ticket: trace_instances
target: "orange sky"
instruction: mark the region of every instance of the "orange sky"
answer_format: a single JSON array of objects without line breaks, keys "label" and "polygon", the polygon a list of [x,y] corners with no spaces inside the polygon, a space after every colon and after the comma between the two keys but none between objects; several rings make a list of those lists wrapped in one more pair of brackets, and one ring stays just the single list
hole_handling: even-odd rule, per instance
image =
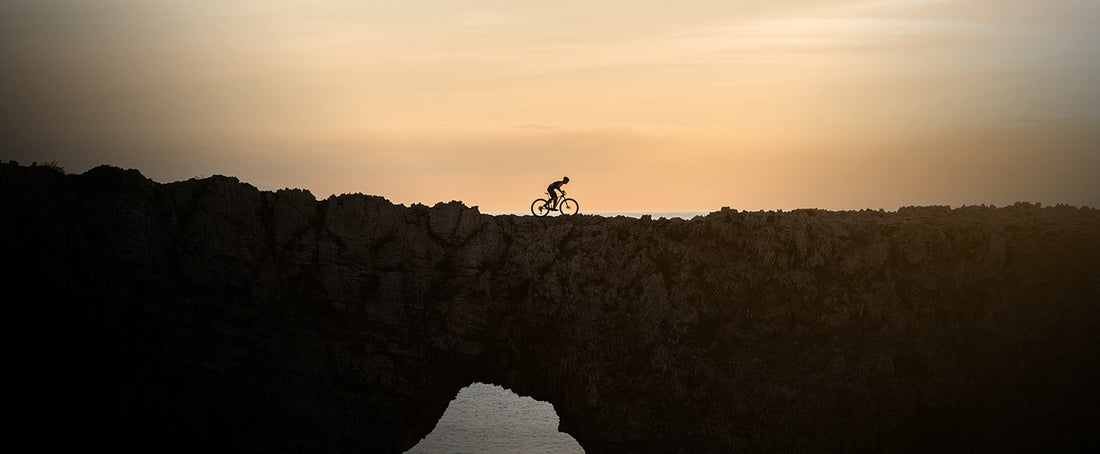
[{"label": "orange sky", "polygon": [[1100,2],[1093,0],[917,0],[475,1],[65,0],[38,1],[0,0],[1,106],[5,143],[1,160],[55,161],[75,173],[103,163],[137,169],[161,183],[215,174],[233,175],[262,189],[307,188],[317,197],[362,191],[405,204],[460,200],[488,212],[522,211],[554,180],[569,175],[568,192],[581,201],[582,211],[834,208],[895,208],[905,205],[1009,204],[1018,201],[1100,206]]}]

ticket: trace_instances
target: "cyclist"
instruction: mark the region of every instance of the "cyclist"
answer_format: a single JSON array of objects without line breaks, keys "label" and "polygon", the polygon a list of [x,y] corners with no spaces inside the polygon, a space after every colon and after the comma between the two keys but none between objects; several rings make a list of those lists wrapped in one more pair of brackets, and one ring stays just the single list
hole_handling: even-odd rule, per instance
[{"label": "cyclist", "polygon": [[550,198],[549,204],[550,210],[555,211],[556,209],[558,194],[557,196],[556,191],[561,191],[564,196],[564,192],[565,191],[561,190],[561,186],[569,182],[569,178],[566,176],[560,180],[554,182],[549,185],[547,190],[549,194]]}]

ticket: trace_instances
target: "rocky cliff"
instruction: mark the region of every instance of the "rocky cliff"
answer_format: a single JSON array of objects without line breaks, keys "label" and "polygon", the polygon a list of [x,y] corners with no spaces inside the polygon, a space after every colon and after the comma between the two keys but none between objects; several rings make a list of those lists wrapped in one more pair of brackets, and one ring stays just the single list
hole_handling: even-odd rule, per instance
[{"label": "rocky cliff", "polygon": [[374,196],[348,195],[319,200],[302,190],[262,191],[228,176],[158,185],[134,170],[100,167],[79,175],[0,164],[0,251],[4,258],[8,415],[17,419],[9,443],[28,442],[42,452],[74,442],[84,451],[403,452],[428,433],[459,389],[475,381],[494,383],[554,404],[564,430],[590,452],[991,451],[1013,451],[1100,445],[1100,211],[1019,203],[1011,207],[905,208],[895,211],[716,212],[693,220],[597,217],[544,218],[484,215],[459,203],[404,207]]}]

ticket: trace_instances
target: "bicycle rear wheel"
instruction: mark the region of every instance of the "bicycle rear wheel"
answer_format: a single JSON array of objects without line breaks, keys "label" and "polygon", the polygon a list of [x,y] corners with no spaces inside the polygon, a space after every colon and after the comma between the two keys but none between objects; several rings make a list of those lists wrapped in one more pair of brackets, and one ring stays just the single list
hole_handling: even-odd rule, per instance
[{"label": "bicycle rear wheel", "polygon": [[569,198],[564,198],[560,203],[558,208],[559,208],[561,215],[573,215],[578,213],[579,209],[579,205],[576,200]]},{"label": "bicycle rear wheel", "polygon": [[545,199],[536,199],[531,206],[531,211],[533,215],[538,216],[544,216],[548,215],[550,211],[548,208],[548,201]]}]

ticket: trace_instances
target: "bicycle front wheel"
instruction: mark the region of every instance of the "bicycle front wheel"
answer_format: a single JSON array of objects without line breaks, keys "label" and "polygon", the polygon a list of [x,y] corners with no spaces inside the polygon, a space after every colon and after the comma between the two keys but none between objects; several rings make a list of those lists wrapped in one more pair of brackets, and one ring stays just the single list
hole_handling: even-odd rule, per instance
[{"label": "bicycle front wheel", "polygon": [[574,215],[578,213],[579,209],[579,205],[576,200],[569,198],[565,198],[559,203],[559,208],[561,215]]},{"label": "bicycle front wheel", "polygon": [[538,216],[544,216],[548,215],[550,211],[548,205],[548,201],[544,199],[536,199],[531,206],[531,211],[533,215]]}]

